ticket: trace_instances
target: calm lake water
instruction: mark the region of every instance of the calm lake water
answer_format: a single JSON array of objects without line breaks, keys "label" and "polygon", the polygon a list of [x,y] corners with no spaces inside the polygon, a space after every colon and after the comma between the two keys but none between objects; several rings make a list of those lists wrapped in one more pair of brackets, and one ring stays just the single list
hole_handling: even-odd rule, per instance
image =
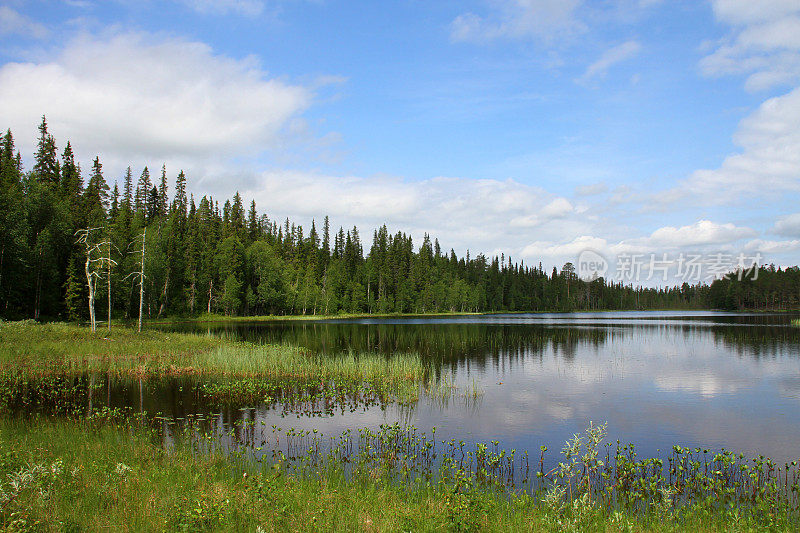
[{"label": "calm lake water", "polygon": [[[614,313],[520,314],[434,318],[410,318],[169,325],[170,330],[204,332],[253,341],[292,343],[330,356],[350,350],[386,353],[417,352],[430,362],[438,379],[451,380],[457,389],[447,402],[423,395],[415,406],[375,405],[313,416],[264,405],[239,406],[211,416],[222,428],[242,419],[256,422],[255,428],[277,426],[319,430],[326,435],[337,435],[346,430],[401,422],[428,432],[435,426],[437,439],[457,438],[470,442],[499,441],[501,448],[538,452],[540,445],[548,445],[552,457],[566,440],[591,422],[608,423],[609,439],[634,443],[641,456],[664,455],[674,444],[767,455],[778,461],[800,458],[800,330],[789,323],[799,315],[704,312],[618,312]],[[173,417],[204,411],[176,380],[125,387],[112,403],[123,403]],[[465,396],[475,385],[482,393],[476,399]]]}]

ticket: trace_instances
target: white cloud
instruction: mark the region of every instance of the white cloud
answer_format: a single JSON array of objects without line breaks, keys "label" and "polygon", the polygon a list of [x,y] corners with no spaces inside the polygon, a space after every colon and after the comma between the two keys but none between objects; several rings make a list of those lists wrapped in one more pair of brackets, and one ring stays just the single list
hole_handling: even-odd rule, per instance
[{"label": "white cloud", "polygon": [[579,186],[575,187],[575,194],[578,196],[592,196],[602,194],[608,191],[608,187],[605,183],[597,183]]},{"label": "white cloud", "polygon": [[510,226],[515,227],[534,227],[553,220],[563,218],[575,211],[573,206],[566,198],[560,197],[551,201],[536,212],[513,218],[509,221]]},{"label": "white cloud", "polygon": [[[730,223],[719,224],[706,220],[701,220],[693,224],[680,227],[667,226],[656,229],[649,236],[612,241],[601,236],[584,234],[567,241],[547,240],[536,241],[524,247],[521,252],[523,259],[536,261],[543,260],[549,264],[560,265],[568,261],[575,262],[581,253],[588,250],[598,253],[615,265],[614,258],[622,254],[641,254],[645,258],[649,258],[652,253],[659,258],[665,253],[673,255],[682,252],[696,252],[706,250],[732,249],[731,245],[743,239],[755,237],[758,233],[749,228],[738,227]],[[765,243],[763,253],[784,253],[789,248],[776,246],[768,247]],[[601,232],[609,228],[593,227],[592,231]]]},{"label": "white cloud", "polygon": [[451,38],[455,41],[466,41],[483,42],[501,39],[535,38],[548,41],[559,35],[581,31],[585,28],[575,17],[575,12],[580,4],[580,0],[493,0],[491,14],[487,16],[480,16],[473,13],[465,13],[458,16],[451,24]]},{"label": "white cloud", "polygon": [[198,12],[206,14],[221,14],[234,13],[249,16],[256,16],[262,13],[264,9],[264,2],[260,0],[181,0],[187,5]]},{"label": "white cloud", "polygon": [[783,254],[800,250],[800,240],[771,241],[756,239],[749,242],[745,245],[745,250],[749,252],[760,252],[763,254]]},{"label": "white cloud", "polygon": [[687,179],[679,183],[675,188],[653,196],[652,201],[661,205],[693,199],[703,205],[728,203],[751,199],[755,196],[776,196],[783,193],[800,191],[800,87],[787,94],[767,100],[753,113],[741,121],[733,140],[742,149],[739,153],[728,156],[718,169],[697,170]]},{"label": "white cloud", "polygon": [[730,24],[739,25],[762,22],[769,20],[774,20],[799,11],[800,8],[795,0],[712,0],[712,7],[718,19]]},{"label": "white cloud", "polygon": [[717,48],[700,62],[701,70],[708,76],[735,75],[748,75],[745,86],[748,90],[756,91],[800,80],[800,4],[793,0],[717,0],[713,4],[715,14],[721,20],[733,26],[732,33],[719,44]]},{"label": "white cloud", "polygon": [[713,76],[732,75],[746,75],[745,89],[760,90],[791,83],[795,88],[786,94],[768,99],[740,122],[732,140],[741,150],[726,157],[718,168],[698,170],[669,190],[659,192],[651,197],[651,206],[672,207],[677,203],[703,206],[733,204],[765,198],[773,201],[786,194],[800,192],[800,87],[795,86],[800,80],[800,4],[794,0],[713,0],[713,9],[718,19],[732,26],[730,35],[717,44],[713,52],[701,60],[700,67],[705,74]]},{"label": "white cloud", "polygon": [[604,75],[611,66],[634,57],[638,54],[641,49],[640,43],[634,40],[630,40],[605,51],[600,58],[589,66],[581,78],[582,81],[587,81],[595,77]]},{"label": "white cloud", "polygon": [[14,34],[26,37],[32,37],[38,39],[46,38],[49,34],[48,29],[43,25],[30,19],[11,8],[7,6],[0,6],[0,35],[9,35]]},{"label": "white cloud", "polygon": [[535,260],[543,259],[552,261],[557,264],[561,260],[569,260],[573,261],[582,251],[589,250],[597,251],[601,253],[608,253],[609,248],[609,244],[605,239],[587,235],[582,235],[569,242],[560,243],[547,241],[537,241],[530,244],[523,248],[521,254],[523,258]]},{"label": "white cloud", "polygon": [[206,44],[178,39],[164,39],[150,34],[129,33],[102,39],[86,36],[73,40],[51,60],[34,63],[9,62],[0,68],[0,115],[15,134],[23,153],[31,155],[41,114],[45,114],[57,139],[64,143],[70,139],[79,154],[100,154],[102,160],[115,159],[128,163],[140,157],[160,161],[170,158],[200,159],[256,153],[279,143],[282,129],[311,104],[312,94],[307,88],[269,77],[252,58],[240,60],[214,54]]},{"label": "white cloud", "polygon": [[[351,227],[356,224],[363,232],[387,223],[391,231],[409,231],[418,241],[426,231],[439,239],[443,247],[457,249],[461,255],[468,248],[473,253],[518,255],[523,243],[530,242],[532,231],[556,239],[572,238],[572,233],[589,230],[591,223],[576,213],[568,199],[555,196],[541,189],[510,180],[472,179],[444,177],[415,181],[392,176],[339,176],[283,170],[262,172],[246,179],[236,178],[243,196],[255,198],[258,208],[279,221],[287,217],[307,224],[313,216],[318,220],[328,214],[336,226]],[[200,190],[206,191],[221,180],[213,173],[209,173],[209,181],[199,181]],[[535,228],[530,224],[513,223],[513,221],[535,221]],[[226,180],[229,189],[233,180]]]},{"label": "white cloud", "polygon": [[755,236],[756,232],[750,228],[738,227],[731,223],[719,224],[706,220],[701,220],[693,224],[680,227],[666,226],[655,230],[646,241],[650,246],[661,248],[672,248],[708,245],[716,245],[727,244],[741,239]]},{"label": "white cloud", "polygon": [[779,218],[776,222],[774,228],[774,232],[779,235],[794,237],[800,237],[800,213],[795,213]]}]

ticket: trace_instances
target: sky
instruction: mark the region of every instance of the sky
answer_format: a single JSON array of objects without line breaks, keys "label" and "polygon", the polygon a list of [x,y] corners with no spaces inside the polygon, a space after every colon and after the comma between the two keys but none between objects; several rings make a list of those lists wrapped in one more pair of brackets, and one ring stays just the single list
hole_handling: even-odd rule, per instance
[{"label": "sky", "polygon": [[[333,227],[358,225],[369,246],[372,230],[385,222],[391,232],[410,232],[418,245],[426,232],[459,255],[495,254],[551,268],[569,261],[583,266],[587,251],[602,260],[610,278],[668,285],[680,280],[683,256],[705,264],[704,277],[723,262],[800,264],[800,3],[795,0],[446,0],[348,1],[326,0],[10,0],[0,1],[0,128],[10,128],[29,169],[43,113],[60,148],[69,140],[85,170],[98,155],[109,183],[118,182],[129,164],[137,177],[145,165],[156,172],[164,164],[171,180],[185,169],[191,193],[224,199],[238,192],[274,220],[289,218],[305,227],[329,214]],[[675,269],[662,277],[654,261],[669,262]]]}]

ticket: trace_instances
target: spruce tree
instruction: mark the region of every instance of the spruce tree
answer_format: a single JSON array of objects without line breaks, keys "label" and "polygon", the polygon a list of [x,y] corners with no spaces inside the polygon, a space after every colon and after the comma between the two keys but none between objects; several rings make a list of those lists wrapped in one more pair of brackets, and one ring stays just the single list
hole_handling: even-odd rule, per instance
[{"label": "spruce tree", "polygon": [[157,215],[162,219],[166,218],[169,205],[168,198],[168,189],[166,171],[166,165],[163,163],[161,173],[160,184],[158,190],[158,198]]},{"label": "spruce tree", "polygon": [[93,162],[91,175],[85,191],[83,200],[85,217],[87,223],[87,227],[102,227],[106,225],[106,208],[108,204],[108,194],[109,188],[103,176],[102,169],[102,164],[97,156]]},{"label": "spruce tree", "polygon": [[75,163],[74,154],[72,150],[71,144],[68,140],[62,155],[61,172],[61,183],[62,193],[69,203],[74,225],[79,227],[84,222],[81,220],[82,208],[81,204],[83,189],[80,167]]},{"label": "spruce tree", "polygon": [[56,144],[53,136],[49,134],[45,115],[42,115],[42,121],[39,126],[39,138],[37,144],[37,151],[35,155],[34,172],[40,182],[58,185],[60,181],[60,166],[57,157],[57,153]]},{"label": "spruce tree", "polygon": [[138,215],[146,216],[146,209],[149,195],[150,195],[152,187],[152,183],[150,178],[150,174],[147,166],[145,166],[138,181],[135,193],[134,208],[134,212]]}]

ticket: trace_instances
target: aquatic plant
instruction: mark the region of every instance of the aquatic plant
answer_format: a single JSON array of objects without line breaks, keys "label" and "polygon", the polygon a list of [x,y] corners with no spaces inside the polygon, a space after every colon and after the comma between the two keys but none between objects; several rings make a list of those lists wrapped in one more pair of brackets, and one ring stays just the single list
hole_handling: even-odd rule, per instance
[{"label": "aquatic plant", "polygon": [[[497,441],[485,444],[438,439],[435,431],[425,434],[412,426],[388,425],[372,430],[347,431],[333,438],[311,430],[278,427],[262,428],[252,419],[225,433],[196,420],[175,427],[171,447],[165,450],[155,438],[160,432],[134,419],[64,421],[41,419],[27,422],[0,419],[0,480],[33,465],[60,465],[54,474],[37,475],[40,481],[26,486],[0,516],[0,528],[73,529],[241,530],[398,529],[423,530],[517,530],[574,531],[599,530],[676,531],[696,530],[795,531],[800,523],[796,495],[797,467],[782,471],[764,459],[740,462],[751,467],[734,479],[724,473],[725,456],[739,463],[739,456],[684,449],[672,450],[677,461],[658,470],[655,462],[637,458],[632,448],[598,441],[601,426],[570,440],[561,455],[565,477],[549,474],[523,454],[499,449]],[[552,505],[542,502],[556,485],[566,489]],[[520,479],[520,473],[539,468],[543,475]],[[669,470],[682,466],[690,471],[670,477]],[[231,441],[223,447],[213,444],[224,436]],[[602,452],[619,452],[606,460]],[[573,482],[571,499],[567,481]]]}]

